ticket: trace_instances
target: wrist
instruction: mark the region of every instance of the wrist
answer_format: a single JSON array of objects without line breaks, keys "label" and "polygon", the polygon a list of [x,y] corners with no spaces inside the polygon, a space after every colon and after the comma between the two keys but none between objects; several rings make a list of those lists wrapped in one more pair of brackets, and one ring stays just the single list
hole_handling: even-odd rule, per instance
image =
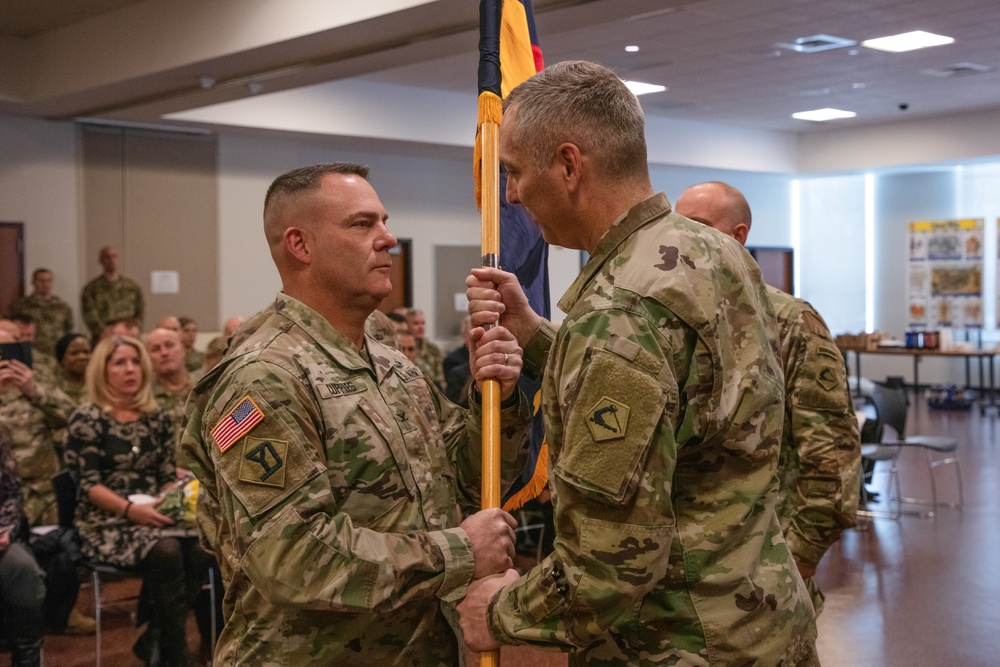
[{"label": "wrist", "polygon": [[121,513],[121,516],[127,520],[129,520],[128,512],[133,504],[133,501],[128,501]]}]

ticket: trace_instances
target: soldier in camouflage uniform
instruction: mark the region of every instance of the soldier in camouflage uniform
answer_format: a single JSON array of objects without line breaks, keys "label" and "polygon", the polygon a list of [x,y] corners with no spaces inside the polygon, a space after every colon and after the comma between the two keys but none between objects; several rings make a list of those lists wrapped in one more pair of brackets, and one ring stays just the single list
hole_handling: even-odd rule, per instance
[{"label": "soldier in camouflage uniform", "polygon": [[141,327],[144,314],[144,298],[139,283],[118,273],[118,253],[112,246],[106,246],[100,250],[99,260],[103,268],[103,273],[86,284],[82,292],[81,300],[82,316],[94,339],[98,338],[106,324],[114,320],[124,318],[134,318]]},{"label": "soldier in camouflage uniform", "polygon": [[[31,525],[55,524],[59,521],[55,495],[51,483],[51,478],[60,468],[53,441],[53,432],[66,426],[68,417],[73,409],[72,401],[58,388],[36,381],[33,370],[16,360],[0,360],[0,426],[7,428],[12,440],[11,449],[21,473],[24,510]],[[9,333],[0,331],[0,342],[14,342]]]},{"label": "soldier in camouflage uniform", "polygon": [[146,349],[150,356],[154,376],[152,388],[154,398],[161,409],[169,417],[178,440],[184,419],[185,403],[192,389],[191,378],[184,364],[185,354],[183,345],[178,332],[165,328],[156,328],[147,336]]},{"label": "soldier in camouflage uniform", "polygon": [[[455,665],[460,648],[447,620],[472,578],[500,572],[512,564],[514,519],[500,510],[483,510],[460,522],[457,505],[469,508],[479,503],[480,435],[478,415],[454,406],[401,354],[363,334],[368,316],[391,290],[389,251],[396,242],[385,226],[386,212],[359,165],[335,164],[298,169],[274,181],[265,200],[265,233],[284,285],[272,308],[261,312],[265,319],[196,386],[189,402],[182,451],[206,493],[198,505],[199,523],[217,553],[226,588],[223,630],[214,656],[217,665]],[[509,332],[499,327],[480,340],[476,377],[497,377],[503,398],[502,474],[510,481],[524,464],[530,416],[526,400],[516,392],[521,352]]]},{"label": "soldier in camouflage uniform", "polygon": [[514,275],[494,269],[474,269],[467,292],[474,326],[499,320],[525,345],[525,369],[541,376],[556,538],[553,553],[520,578],[516,572],[474,583],[459,609],[467,643],[472,650],[494,649],[501,643],[557,646],[570,651],[570,665],[815,665],[815,621],[812,606],[782,534],[775,510],[776,468],[781,434],[782,376],[768,337],[773,317],[756,264],[743,249],[722,235],[673,213],[664,194],[654,194],[648,177],[642,112],[636,99],[613,72],[593,63],[565,62],[548,68],[514,89],[505,102],[499,153],[508,175],[506,201],[525,205],[549,242],[589,251],[591,258],[558,306],[568,314],[558,330],[531,311]]},{"label": "soldier in camouflage uniform", "polygon": [[73,316],[69,305],[57,296],[52,294],[53,278],[52,272],[45,268],[37,268],[32,275],[33,294],[18,299],[11,305],[8,315],[11,319],[16,319],[20,316],[28,316],[36,327],[33,344],[36,349],[52,356],[55,352],[55,343],[64,335],[73,329]]},{"label": "soldier in camouflage uniform", "polygon": [[[779,479],[778,513],[786,538],[799,570],[809,587],[817,613],[822,609],[823,597],[812,577],[822,556],[844,530],[855,525],[860,485],[860,438],[842,357],[823,319],[810,304],[769,285],[767,292],[776,313],[778,329],[775,335],[785,378],[785,404],[783,433],[778,475]],[[745,244],[752,221],[750,208],[740,190],[719,182],[709,182],[687,188],[678,199],[675,210],[680,214],[714,228]]]},{"label": "soldier in camouflage uniform", "polygon": [[444,390],[445,382],[443,367],[444,355],[438,346],[426,337],[426,321],[423,311],[416,309],[410,309],[406,315],[406,321],[407,327],[415,340],[417,357],[416,362],[426,376],[432,379],[440,389]]}]

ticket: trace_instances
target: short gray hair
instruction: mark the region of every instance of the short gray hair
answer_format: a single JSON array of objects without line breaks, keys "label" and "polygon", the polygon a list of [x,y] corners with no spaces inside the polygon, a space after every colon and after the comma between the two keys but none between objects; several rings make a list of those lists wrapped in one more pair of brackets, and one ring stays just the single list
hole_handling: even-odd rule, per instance
[{"label": "short gray hair", "polygon": [[541,170],[550,166],[557,146],[565,142],[573,143],[592,159],[601,175],[616,182],[622,182],[637,177],[648,177],[647,152],[644,131],[644,115],[637,98],[610,69],[588,61],[566,61],[548,67],[516,87],[504,101],[504,110],[515,107],[516,112],[511,129],[513,142],[527,153],[534,167]]}]

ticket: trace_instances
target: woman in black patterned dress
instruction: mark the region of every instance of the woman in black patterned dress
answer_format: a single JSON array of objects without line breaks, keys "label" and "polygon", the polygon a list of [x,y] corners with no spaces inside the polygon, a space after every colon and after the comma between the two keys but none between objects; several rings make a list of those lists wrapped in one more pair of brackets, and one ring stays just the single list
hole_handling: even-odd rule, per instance
[{"label": "woman in black patterned dress", "polygon": [[[187,607],[196,599],[213,561],[171,518],[159,512],[150,498],[140,499],[136,495],[153,497],[177,483],[175,464],[175,438],[170,419],[157,407],[151,392],[151,362],[141,343],[132,337],[114,337],[101,342],[94,351],[86,375],[88,401],[81,405],[70,418],[64,451],[65,464],[77,481],[79,501],[75,519],[85,556],[96,561],[136,570],[142,575],[147,607],[150,625],[133,650],[147,663],[172,667],[189,665],[184,628]],[[199,617],[204,644],[208,635],[206,610]]]}]

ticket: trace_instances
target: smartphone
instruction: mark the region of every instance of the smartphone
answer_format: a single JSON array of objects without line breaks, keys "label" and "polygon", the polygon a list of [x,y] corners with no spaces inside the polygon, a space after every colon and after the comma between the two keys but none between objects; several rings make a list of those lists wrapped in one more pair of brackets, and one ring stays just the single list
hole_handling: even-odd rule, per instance
[{"label": "smartphone", "polygon": [[0,343],[0,360],[17,360],[24,364],[30,368],[32,367],[32,350],[30,342],[17,342],[15,343]]}]

